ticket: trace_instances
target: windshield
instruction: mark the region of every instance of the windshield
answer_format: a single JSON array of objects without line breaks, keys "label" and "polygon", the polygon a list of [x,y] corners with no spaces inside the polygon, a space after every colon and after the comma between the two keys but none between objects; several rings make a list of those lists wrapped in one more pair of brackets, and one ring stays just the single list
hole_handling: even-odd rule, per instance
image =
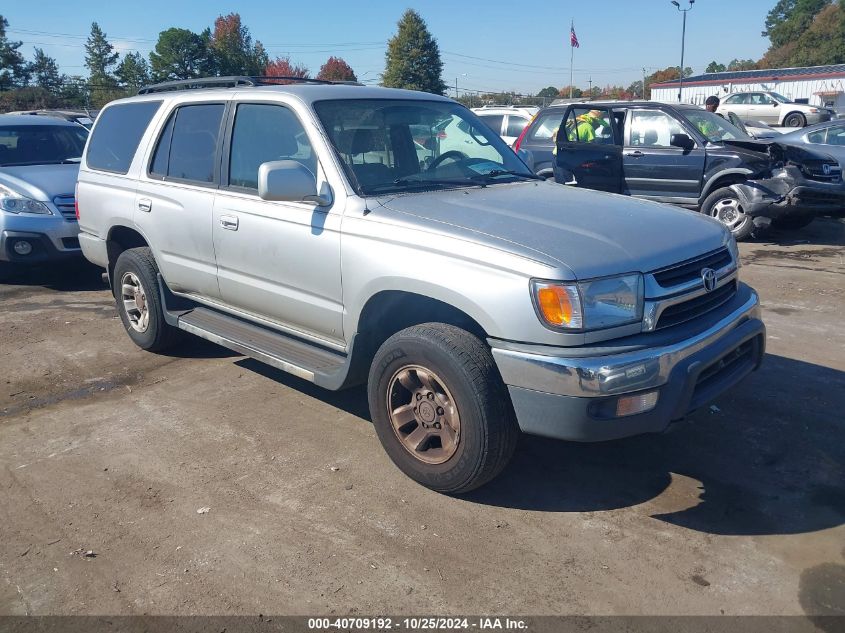
[{"label": "windshield", "polygon": [[778,93],[774,92],[769,92],[768,94],[773,98],[781,103],[792,103],[792,101],[784,96]]},{"label": "windshield", "polygon": [[716,143],[726,140],[746,140],[751,138],[750,136],[721,116],[711,112],[703,110],[698,111],[694,110],[687,110],[685,113],[686,117],[699,131],[708,141]]},{"label": "windshield", "polygon": [[22,125],[20,126],[0,126],[0,166],[8,166],[46,164],[57,164],[69,162],[79,162],[89,132],[80,126],[34,125]]},{"label": "windshield", "polygon": [[500,137],[465,107],[452,102],[419,100],[368,100],[317,101],[314,107],[352,183],[361,195],[460,186],[485,186],[501,182],[536,178],[533,174]]}]

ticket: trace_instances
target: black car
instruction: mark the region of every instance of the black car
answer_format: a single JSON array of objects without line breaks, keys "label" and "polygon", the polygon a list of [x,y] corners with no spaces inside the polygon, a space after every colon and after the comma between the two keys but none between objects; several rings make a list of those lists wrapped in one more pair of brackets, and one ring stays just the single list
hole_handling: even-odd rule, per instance
[{"label": "black car", "polygon": [[[649,102],[590,102],[550,108],[539,113],[523,137],[519,148],[533,151],[535,168],[544,169],[543,155],[531,146],[541,131],[559,121],[553,169],[555,180],[561,183],[661,201],[701,211],[718,219],[729,227],[738,240],[749,236],[756,227],[765,227],[772,223],[783,228],[796,228],[806,225],[818,214],[841,208],[845,203],[845,186],[838,161],[823,153],[783,144],[771,139],[756,141],[721,116],[692,105],[672,105]],[[553,150],[549,139],[546,151]]]}]

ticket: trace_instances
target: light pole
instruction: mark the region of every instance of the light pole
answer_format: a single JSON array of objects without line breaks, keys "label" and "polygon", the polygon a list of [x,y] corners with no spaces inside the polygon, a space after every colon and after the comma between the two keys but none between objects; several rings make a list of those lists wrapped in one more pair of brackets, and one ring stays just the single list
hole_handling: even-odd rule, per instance
[{"label": "light pole", "polygon": [[682,90],[683,83],[684,63],[685,28],[686,22],[686,15],[693,7],[695,0],[689,0],[689,7],[683,10],[677,0],[671,0],[671,2],[683,15],[682,38],[681,57],[681,61],[679,77],[679,83],[678,102],[681,102]]},{"label": "light pole", "polygon": [[[458,78],[456,75],[455,82],[455,99],[457,102],[459,96],[458,89]],[[468,73],[461,73],[460,76],[462,77],[466,77]]]}]

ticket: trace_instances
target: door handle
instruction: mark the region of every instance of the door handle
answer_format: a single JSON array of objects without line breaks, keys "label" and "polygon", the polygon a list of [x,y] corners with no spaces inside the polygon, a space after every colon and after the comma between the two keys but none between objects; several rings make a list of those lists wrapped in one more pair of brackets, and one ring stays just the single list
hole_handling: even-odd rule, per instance
[{"label": "door handle", "polygon": [[221,227],[228,230],[237,231],[239,224],[239,220],[237,216],[222,215],[219,219]]},{"label": "door handle", "polygon": [[626,152],[625,156],[632,157],[641,157],[645,155],[644,153],[638,150],[637,150],[630,152]]},{"label": "door handle", "polygon": [[139,199],[137,204],[138,210],[147,213],[151,212],[151,199]]}]

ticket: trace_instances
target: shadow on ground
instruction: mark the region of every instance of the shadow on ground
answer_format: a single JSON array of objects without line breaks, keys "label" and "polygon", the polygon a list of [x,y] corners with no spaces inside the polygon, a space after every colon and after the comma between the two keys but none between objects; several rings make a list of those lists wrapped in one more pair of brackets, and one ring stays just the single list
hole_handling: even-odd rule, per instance
[{"label": "shadow on ground", "polygon": [[[524,436],[510,466],[495,481],[463,497],[467,502],[543,512],[589,512],[629,507],[655,500],[669,489],[674,474],[691,479],[698,490],[697,499],[686,490],[673,506],[683,506],[681,510],[652,514],[655,519],[701,532],[730,535],[785,534],[810,532],[845,524],[845,444],[841,440],[845,431],[845,372],[769,354],[760,370],[720,400],[715,408],[706,407],[664,433],[599,444],[581,444]],[[236,364],[369,421],[366,393],[363,387],[332,393],[248,358]]]}]

